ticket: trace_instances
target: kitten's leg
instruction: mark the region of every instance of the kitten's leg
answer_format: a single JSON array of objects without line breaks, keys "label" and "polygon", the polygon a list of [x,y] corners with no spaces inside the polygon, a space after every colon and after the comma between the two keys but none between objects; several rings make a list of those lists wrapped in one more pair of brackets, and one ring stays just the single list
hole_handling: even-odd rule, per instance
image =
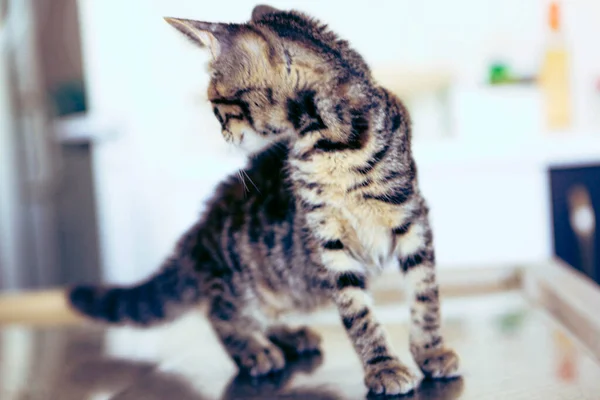
[{"label": "kitten's leg", "polygon": [[305,326],[297,328],[292,328],[285,325],[276,325],[268,329],[268,336],[271,341],[283,350],[287,356],[294,357],[305,354],[320,353],[320,349],[321,339],[320,335],[309,328]]},{"label": "kitten's leg", "polygon": [[341,274],[337,280],[337,286],[334,299],[342,318],[343,323],[365,369],[365,383],[372,393],[392,395],[408,393],[416,387],[418,380],[408,367],[401,363],[391,347],[384,330],[373,314],[370,297],[364,289],[365,277],[355,272],[346,272]]},{"label": "kitten's leg", "polygon": [[435,271],[435,258],[433,246],[432,233],[428,222],[427,209],[423,205],[423,211],[417,219],[395,230],[398,242],[400,267],[406,277],[410,304],[410,349],[416,362],[426,376],[435,378],[452,377],[457,375],[459,361],[456,354],[453,350],[446,348],[440,330],[441,319],[438,287]]},{"label": "kitten's leg", "polygon": [[282,350],[271,342],[265,334],[265,327],[257,307],[251,307],[240,299],[223,294],[214,296],[211,303],[209,317],[210,321],[226,350],[243,373],[247,373],[253,376],[262,376],[282,370],[285,365],[285,359]]},{"label": "kitten's leg", "polygon": [[407,393],[414,389],[418,382],[416,378],[407,366],[401,363],[391,347],[384,330],[376,319],[371,306],[371,299],[366,290],[366,279],[363,266],[346,252],[340,239],[342,231],[335,226],[335,218],[328,218],[317,232],[317,238],[322,241],[322,260],[328,280],[332,285],[333,300],[337,306],[345,328],[362,363],[365,371],[365,384],[372,393],[392,395]]}]

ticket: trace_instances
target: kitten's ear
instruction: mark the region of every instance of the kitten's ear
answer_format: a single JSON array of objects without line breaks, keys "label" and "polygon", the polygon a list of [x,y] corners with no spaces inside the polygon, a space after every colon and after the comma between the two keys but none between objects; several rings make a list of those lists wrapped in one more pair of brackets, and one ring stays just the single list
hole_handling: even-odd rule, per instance
[{"label": "kitten's ear", "polygon": [[212,23],[193,20],[165,17],[164,20],[174,27],[195,43],[203,47],[208,47],[214,59],[218,58],[227,42],[233,31],[234,25],[222,23]]},{"label": "kitten's ear", "polygon": [[253,22],[259,21],[261,19],[266,15],[269,14],[281,12],[281,11],[273,7],[266,5],[257,5],[253,10],[252,14],[252,18],[251,18]]}]

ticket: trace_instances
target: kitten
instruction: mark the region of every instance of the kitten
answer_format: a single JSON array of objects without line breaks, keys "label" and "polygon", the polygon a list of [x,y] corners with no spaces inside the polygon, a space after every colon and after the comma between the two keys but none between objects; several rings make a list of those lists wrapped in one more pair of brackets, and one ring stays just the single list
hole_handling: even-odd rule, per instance
[{"label": "kitten", "polygon": [[373,314],[367,283],[392,258],[397,259],[410,288],[410,351],[425,376],[439,378],[457,376],[458,357],[445,346],[440,330],[440,303],[435,274],[433,240],[428,220],[428,209],[418,187],[416,167],[411,152],[410,117],[399,99],[375,82],[363,58],[319,22],[301,13],[280,11],[267,6],[257,6],[249,23],[225,24],[170,18],[165,19],[200,47],[207,47],[212,57],[208,95],[225,140],[247,150],[252,155],[245,172],[254,183],[246,189],[233,176],[220,185],[200,221],[182,237],[176,251],[157,274],[141,284],[128,288],[77,287],[69,294],[73,306],[87,316],[113,323],[149,324],[171,319],[201,300],[209,305],[208,317],[223,346],[241,370],[258,377],[284,368],[284,352],[295,354],[319,350],[319,337],[307,327],[293,328],[276,324],[277,316],[291,310],[311,311],[331,300],[338,308],[342,322],[364,366],[366,386],[374,393],[391,395],[410,392],[418,383],[416,377],[394,354],[384,331]]}]

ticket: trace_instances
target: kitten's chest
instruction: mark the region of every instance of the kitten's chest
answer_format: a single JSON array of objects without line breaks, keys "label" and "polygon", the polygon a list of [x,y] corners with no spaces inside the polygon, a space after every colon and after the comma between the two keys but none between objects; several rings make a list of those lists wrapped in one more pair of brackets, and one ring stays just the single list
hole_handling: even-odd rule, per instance
[{"label": "kitten's chest", "polygon": [[367,207],[358,205],[349,204],[344,207],[337,208],[344,228],[344,242],[353,256],[361,261],[367,266],[377,269],[383,268],[393,255],[395,244],[391,230],[387,225],[385,219],[375,213]]},{"label": "kitten's chest", "polygon": [[323,204],[317,214],[325,213],[327,216],[318,216],[323,221],[336,221],[320,226],[316,224],[312,228],[317,229],[332,230],[323,236],[339,235],[345,250],[366,266],[377,270],[383,267],[394,255],[396,244],[392,229],[400,225],[405,220],[407,213],[406,207],[366,198],[360,191],[350,189],[357,185],[356,175],[346,163],[346,159],[330,159],[325,157],[315,159],[309,163],[301,162],[292,163],[293,168],[292,178],[298,180],[298,196],[309,204]]}]

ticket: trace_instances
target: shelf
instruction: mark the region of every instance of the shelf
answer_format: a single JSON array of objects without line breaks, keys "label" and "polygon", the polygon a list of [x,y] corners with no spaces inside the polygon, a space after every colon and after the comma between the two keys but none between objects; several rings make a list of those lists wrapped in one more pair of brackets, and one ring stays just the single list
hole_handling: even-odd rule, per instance
[{"label": "shelf", "polygon": [[543,160],[547,165],[552,166],[587,164],[600,163],[600,135],[590,136],[582,137],[570,137],[566,136],[549,138],[543,141],[541,145]]},{"label": "shelf", "polygon": [[418,165],[423,168],[452,167],[474,167],[492,164],[538,164],[543,167],[600,163],[600,135],[580,135],[566,134],[562,136],[530,138],[521,141],[513,140],[502,141],[496,140],[465,140],[451,138],[435,140],[422,140],[414,139],[413,144],[413,150]]},{"label": "shelf", "polygon": [[101,118],[93,115],[85,114],[77,114],[75,115],[59,118],[57,118],[53,123],[54,136],[58,142],[65,143],[95,142],[108,139],[117,136],[117,123],[107,118]]},{"label": "shelf", "polygon": [[[490,165],[511,165],[536,164],[544,167],[600,163],[600,134],[566,132],[552,135],[526,138],[522,140],[512,138],[505,140],[494,138],[487,139],[457,138],[423,139],[415,138],[413,142],[413,151],[419,168],[432,168],[461,167],[474,168]],[[54,122],[54,132],[57,140],[64,143],[97,142],[116,137],[118,133],[118,125],[115,121],[83,114],[59,119]],[[215,165],[221,164],[215,161]]]}]

